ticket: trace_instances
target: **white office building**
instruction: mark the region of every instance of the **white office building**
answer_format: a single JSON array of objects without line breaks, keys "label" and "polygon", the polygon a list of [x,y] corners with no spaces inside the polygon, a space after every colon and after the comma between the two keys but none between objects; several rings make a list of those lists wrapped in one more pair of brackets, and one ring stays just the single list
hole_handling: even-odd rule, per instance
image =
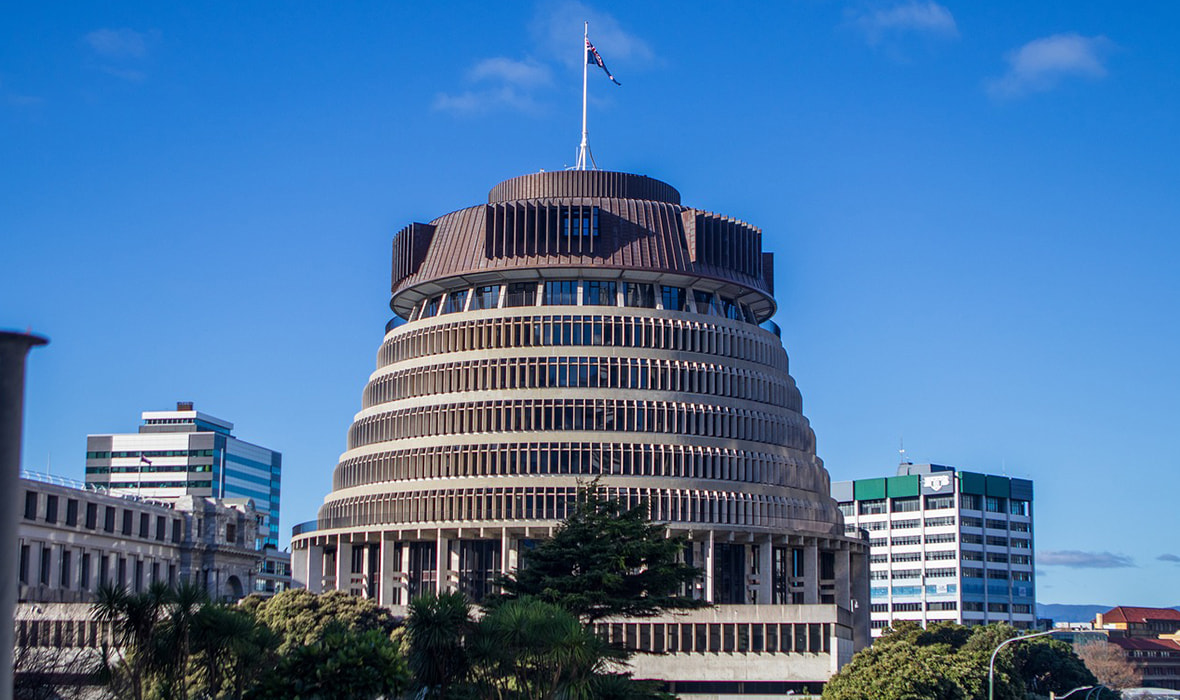
[{"label": "white office building", "polygon": [[1036,623],[1032,503],[1034,490],[1029,480],[962,471],[943,465],[902,463],[895,477],[836,482],[831,491],[845,517],[846,534],[866,536],[870,544],[870,595],[872,635],[878,636],[896,620],[911,620],[924,624],[948,621],[969,625],[1002,622],[1027,630]]},{"label": "white office building", "polygon": [[255,547],[278,546],[281,484],[281,453],[233,437],[234,424],[195,410],[191,402],[178,402],[176,411],[144,411],[138,433],[88,435],[87,440],[86,483],[120,494],[128,494],[159,501],[171,501],[186,496],[222,498],[248,498],[265,518]]}]

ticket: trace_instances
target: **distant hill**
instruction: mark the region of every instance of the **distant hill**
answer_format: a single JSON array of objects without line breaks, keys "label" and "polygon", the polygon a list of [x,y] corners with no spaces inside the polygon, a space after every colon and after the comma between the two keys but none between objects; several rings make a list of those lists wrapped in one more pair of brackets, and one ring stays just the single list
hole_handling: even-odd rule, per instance
[{"label": "distant hill", "polygon": [[1097,613],[1103,613],[1115,606],[1108,605],[1083,605],[1049,604],[1037,603],[1037,618],[1048,618],[1058,622],[1067,622],[1076,623],[1093,621]]},{"label": "distant hill", "polygon": [[[1056,622],[1089,622],[1093,621],[1097,613],[1103,613],[1115,606],[1108,605],[1081,605],[1049,604],[1037,603],[1037,618],[1050,618]],[[1180,606],[1174,606],[1174,609],[1180,610]]]}]

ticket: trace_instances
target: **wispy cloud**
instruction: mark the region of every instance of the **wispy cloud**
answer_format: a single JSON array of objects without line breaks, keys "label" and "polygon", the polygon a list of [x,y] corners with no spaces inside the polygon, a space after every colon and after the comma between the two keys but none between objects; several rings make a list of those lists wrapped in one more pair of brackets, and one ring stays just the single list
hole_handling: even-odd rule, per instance
[{"label": "wispy cloud", "polygon": [[551,73],[548,67],[532,59],[518,60],[502,57],[495,57],[479,61],[467,72],[466,81],[479,86],[456,94],[440,93],[436,95],[433,105],[435,109],[459,114],[481,112],[497,109],[506,109],[528,113],[537,113],[543,109],[532,92],[551,83]]},{"label": "wispy cloud", "polygon": [[436,94],[432,105],[434,109],[459,115],[507,110],[536,115],[548,111],[546,92],[554,85],[554,68],[564,63],[568,67],[579,65],[584,58],[582,47],[583,21],[589,21],[592,40],[612,66],[654,60],[654,54],[644,41],[623,29],[612,15],[598,11],[576,0],[559,0],[555,2],[539,2],[529,28],[535,53],[522,58],[500,56],[481,59],[464,73],[464,89]]},{"label": "wispy cloud", "polygon": [[1039,552],[1036,558],[1039,564],[1045,566],[1060,566],[1072,568],[1125,568],[1135,566],[1132,560],[1129,556],[1107,552],[1087,552],[1075,550],[1052,550]]},{"label": "wispy cloud", "polygon": [[531,23],[530,31],[546,57],[570,65],[580,65],[583,58],[581,37],[584,29],[584,22],[589,22],[589,36],[609,65],[655,61],[656,56],[650,46],[638,36],[625,30],[613,15],[597,10],[578,0],[559,0],[555,2],[542,2],[537,4],[537,12]]},{"label": "wispy cloud", "polygon": [[158,32],[140,32],[127,28],[111,29],[106,28],[93,31],[85,35],[84,40],[97,55],[108,58],[133,58],[142,59],[148,55],[149,43],[157,36]]},{"label": "wispy cloud", "polygon": [[953,39],[959,36],[958,28],[952,13],[945,7],[933,1],[910,0],[912,1],[886,8],[850,12],[850,17],[853,25],[862,32],[870,45],[878,45],[888,38],[913,33],[945,39]]},{"label": "wispy cloud", "polygon": [[142,65],[149,57],[153,46],[159,41],[160,35],[156,30],[141,32],[127,28],[110,29],[104,28],[90,32],[83,37],[84,43],[89,47],[94,68],[108,75],[130,82],[141,82],[148,76]]},{"label": "wispy cloud", "polygon": [[1158,556],[1157,559],[1161,561],[1169,562],[1174,563],[1180,563],[1180,556],[1170,553],[1165,553]]},{"label": "wispy cloud", "polygon": [[1008,53],[1005,57],[1009,68],[1005,74],[988,82],[987,87],[988,93],[995,98],[1012,98],[1035,92],[1041,92],[1053,89],[1064,80],[1075,77],[1099,79],[1107,75],[1105,62],[1112,45],[1111,41],[1103,36],[1086,37],[1075,33],[1064,33],[1036,39]]}]

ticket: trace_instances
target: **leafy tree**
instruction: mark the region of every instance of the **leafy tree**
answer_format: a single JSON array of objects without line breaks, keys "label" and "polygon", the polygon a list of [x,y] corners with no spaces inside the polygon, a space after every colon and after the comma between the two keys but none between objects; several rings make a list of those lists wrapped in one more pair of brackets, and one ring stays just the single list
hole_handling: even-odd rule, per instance
[{"label": "leafy tree", "polygon": [[397,623],[389,611],[371,600],[353,596],[341,591],[334,591],[318,594],[302,589],[284,591],[264,601],[250,600],[243,607],[248,611],[255,611],[258,619],[281,637],[278,652],[284,656],[300,646],[311,645],[320,641],[328,624],[335,622],[354,632],[377,630],[387,637],[392,633]]},{"label": "leafy tree", "polygon": [[[979,700],[988,696],[988,666],[991,655],[1000,643],[1021,633],[1006,625],[990,625],[969,628],[949,623],[937,624],[925,630],[913,622],[900,622],[872,645],[858,653],[825,687],[823,697],[828,700]],[[1066,644],[1045,638],[1036,638],[1005,647],[995,659],[995,696],[997,700],[1023,700],[1029,692],[1046,696],[1050,691],[1062,693],[1079,686],[1098,683]]]},{"label": "leafy tree", "polygon": [[497,581],[504,592],[502,598],[492,597],[487,603],[493,607],[504,599],[531,597],[558,605],[590,624],[605,617],[650,617],[666,610],[697,608],[708,604],[679,594],[685,586],[698,579],[703,572],[678,560],[686,542],[684,537],[669,537],[665,526],[649,522],[645,505],[628,508],[620,500],[606,498],[598,482],[580,489],[574,509],[551,538],[525,553],[521,568]]},{"label": "leafy tree", "polygon": [[429,594],[412,601],[406,624],[409,663],[423,698],[478,698],[482,700],[605,699],[651,700],[664,697],[649,684],[632,680],[628,674],[615,672],[625,653],[606,644],[581,623],[576,616],[556,605],[528,597],[500,602],[475,623],[471,619],[470,603],[459,593],[436,596]]},{"label": "leafy tree", "polygon": [[316,642],[296,647],[280,658],[277,668],[266,674],[246,697],[256,700],[282,700],[315,698],[319,700],[369,700],[382,697],[397,697],[409,687],[410,675],[398,646],[380,629],[356,630],[336,622],[329,622],[320,629]]}]

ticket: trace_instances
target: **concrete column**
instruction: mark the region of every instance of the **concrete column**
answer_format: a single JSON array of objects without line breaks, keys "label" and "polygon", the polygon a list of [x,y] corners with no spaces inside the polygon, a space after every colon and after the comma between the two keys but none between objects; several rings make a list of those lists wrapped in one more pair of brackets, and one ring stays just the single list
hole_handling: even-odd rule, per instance
[{"label": "concrete column", "polygon": [[397,579],[396,542],[383,533],[380,542],[380,580],[378,604],[384,607],[389,607],[400,603],[400,588]]},{"label": "concrete column", "polygon": [[[23,511],[20,507],[23,493],[19,486],[26,358],[30,348],[48,343],[47,339],[33,335],[2,331],[0,335],[0,561],[8,562],[8,567],[18,560],[18,519]],[[13,681],[14,617],[17,594],[17,577],[10,571],[9,575],[0,575],[0,632],[0,700],[10,700],[13,696]]]},{"label": "concrete column", "polygon": [[49,579],[48,588],[52,590],[57,589],[61,587],[61,561],[64,548],[57,544],[48,543],[44,546],[49,555]]},{"label": "concrete column", "polygon": [[436,585],[436,594],[441,595],[445,590],[445,581],[448,571],[447,567],[449,563],[448,551],[448,541],[443,535],[441,529],[436,533],[436,560],[435,565]]},{"label": "concrete column", "polygon": [[757,592],[757,604],[770,604],[773,600],[773,549],[771,540],[769,536],[763,543],[752,545],[759,548],[759,555],[760,569],[758,573],[759,581]]},{"label": "concrete column", "polygon": [[804,546],[804,604],[819,604],[819,566],[818,547],[816,542],[813,540]]},{"label": "concrete column", "polygon": [[345,541],[345,535],[338,535],[337,540],[335,582],[335,589],[351,593],[351,571],[352,545]]},{"label": "concrete column", "polygon": [[850,577],[851,570],[850,551],[846,546],[834,551],[836,584],[835,593],[836,604],[851,610],[852,592]]},{"label": "concrete column", "polygon": [[500,571],[501,575],[507,575],[510,571],[510,552],[511,540],[508,534],[507,528],[504,528],[501,533],[501,554]]},{"label": "concrete column", "polygon": [[379,547],[379,543],[377,544],[367,542],[362,545],[357,545],[363,549],[361,573],[363,583],[362,584],[360,593],[361,597],[369,598],[370,582],[372,581],[372,577],[380,575],[380,567],[378,562],[378,571],[373,571],[371,567],[371,556],[370,549],[373,547]]},{"label": "concrete column", "polygon": [[705,579],[704,584],[704,592],[705,600],[711,603],[714,603],[714,531],[710,530],[708,534],[708,539],[702,543],[703,550],[704,574]]},{"label": "concrete column", "polygon": [[305,578],[302,582],[310,592],[317,593],[323,593],[324,556],[323,545],[309,544],[306,550],[305,561]]}]

